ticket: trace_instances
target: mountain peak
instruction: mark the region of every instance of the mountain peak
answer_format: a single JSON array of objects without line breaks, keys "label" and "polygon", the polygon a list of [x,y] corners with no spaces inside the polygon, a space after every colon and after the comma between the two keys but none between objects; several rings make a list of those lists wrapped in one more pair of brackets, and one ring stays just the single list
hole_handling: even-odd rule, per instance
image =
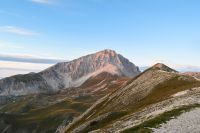
[{"label": "mountain peak", "polygon": [[[84,56],[74,60],[67,62],[62,62],[55,65],[43,71],[38,73],[18,76],[0,80],[0,94],[7,95],[24,95],[34,93],[38,93],[42,90],[39,88],[48,88],[48,90],[55,91],[67,88],[79,87],[87,80],[105,72],[114,76],[125,77],[133,77],[139,74],[140,72],[139,68],[124,57],[117,53],[113,50],[107,49],[102,51]],[[22,90],[25,90],[22,94]]]},{"label": "mountain peak", "polygon": [[99,52],[92,54],[94,55],[104,57],[102,56],[113,57],[117,57],[117,55],[118,55],[116,51],[110,49],[106,49],[104,50],[103,50]]},{"label": "mountain peak", "polygon": [[105,49],[99,52],[111,53],[115,53],[117,52],[111,49]]},{"label": "mountain peak", "polygon": [[156,63],[156,64],[152,66],[155,68],[159,68],[168,67],[168,66],[162,63]]},{"label": "mountain peak", "polygon": [[132,63],[127,59],[121,55],[116,53],[114,50],[106,49],[105,50],[84,56],[67,63],[60,63],[57,65],[55,65],[59,68],[57,70],[60,68],[66,71],[66,70],[72,74],[73,79],[76,79],[89,74],[93,73],[106,72],[116,75],[121,75],[130,77],[134,77],[136,75],[140,73],[139,68]]},{"label": "mountain peak", "polygon": [[152,66],[153,69],[157,69],[169,72],[177,72],[177,71],[173,69],[162,63],[158,63]]}]

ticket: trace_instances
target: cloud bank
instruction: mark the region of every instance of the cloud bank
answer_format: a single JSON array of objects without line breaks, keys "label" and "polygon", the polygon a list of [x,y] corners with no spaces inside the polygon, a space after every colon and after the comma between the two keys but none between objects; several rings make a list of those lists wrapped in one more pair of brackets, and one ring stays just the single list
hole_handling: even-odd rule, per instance
[{"label": "cloud bank", "polygon": [[66,62],[66,60],[59,59],[43,58],[36,57],[29,55],[6,55],[0,54],[0,79],[3,78],[18,74],[26,74],[32,72],[39,72],[59,62]]},{"label": "cloud bank", "polygon": [[30,63],[34,63],[49,64],[54,64],[60,62],[66,62],[66,60],[60,59],[44,58],[37,57],[25,55],[10,55],[0,54],[0,60],[3,61],[8,61],[19,62]]},{"label": "cloud bank", "polygon": [[38,72],[43,70],[55,64],[48,64],[36,63],[32,63],[16,62],[4,61],[0,61],[0,78],[3,78],[18,74],[26,74],[32,72]]}]

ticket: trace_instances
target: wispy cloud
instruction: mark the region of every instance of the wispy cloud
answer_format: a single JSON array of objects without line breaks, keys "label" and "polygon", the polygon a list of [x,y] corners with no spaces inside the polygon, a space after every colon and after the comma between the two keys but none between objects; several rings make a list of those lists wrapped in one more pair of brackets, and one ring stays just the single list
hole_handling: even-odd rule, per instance
[{"label": "wispy cloud", "polygon": [[25,29],[13,26],[0,26],[0,30],[1,32],[5,32],[14,34],[21,35],[30,36],[37,35],[39,34],[30,30]]},{"label": "wispy cloud", "polygon": [[54,2],[51,0],[29,0],[32,2],[42,4],[52,4]]},{"label": "wispy cloud", "polygon": [[44,57],[40,57],[32,55],[19,55],[21,54],[12,55],[0,54],[0,79],[3,78],[18,74],[24,74],[32,72],[38,72],[43,70],[55,64],[56,63],[65,61],[66,60],[58,59],[48,58]]},{"label": "wispy cloud", "polygon": [[31,55],[12,55],[0,54],[0,60],[3,61],[12,61],[17,62],[30,63],[34,63],[38,64],[36,63],[41,64],[39,63],[46,64],[54,64],[59,62],[63,62],[67,60],[60,59],[46,58],[33,56]]}]

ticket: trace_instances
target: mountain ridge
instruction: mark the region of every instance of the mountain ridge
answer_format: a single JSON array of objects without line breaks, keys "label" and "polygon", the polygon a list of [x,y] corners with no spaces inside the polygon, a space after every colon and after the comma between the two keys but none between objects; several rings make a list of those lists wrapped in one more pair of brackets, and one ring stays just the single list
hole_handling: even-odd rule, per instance
[{"label": "mountain ridge", "polygon": [[[164,101],[173,97],[173,95],[179,92],[189,90],[193,90],[190,88],[200,87],[200,82],[193,77],[184,75],[173,71],[169,67],[164,67],[164,70],[167,68],[166,71],[160,70],[160,64],[159,65],[155,65],[134,78],[121,88],[111,93],[98,101],[89,109],[82,115],[64,129],[65,133],[74,132],[78,133],[81,132],[88,132],[92,131],[101,132],[117,132],[123,128],[127,128],[127,127],[132,125],[132,122],[127,120],[127,118],[133,119],[133,123],[136,121],[132,118],[132,114],[136,113],[136,119],[137,117],[137,112],[142,110],[154,104]],[[125,120],[120,122],[121,118]],[[162,67],[167,65],[161,65]],[[156,70],[155,67],[156,66]]]}]

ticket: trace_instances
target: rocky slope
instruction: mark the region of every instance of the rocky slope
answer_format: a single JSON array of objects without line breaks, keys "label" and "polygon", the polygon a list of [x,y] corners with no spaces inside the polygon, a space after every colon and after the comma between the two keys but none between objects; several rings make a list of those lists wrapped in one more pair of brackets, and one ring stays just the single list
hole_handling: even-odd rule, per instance
[{"label": "rocky slope", "polygon": [[113,75],[129,77],[134,77],[140,73],[139,68],[132,63],[127,59],[122,56],[111,50],[105,50],[96,53],[79,58],[69,62],[59,63],[41,72],[37,73],[32,73],[24,75],[17,75],[7,78],[0,80],[0,94],[5,96],[10,95],[23,95],[39,93],[53,92],[55,91],[77,87],[81,86],[82,84],[90,78],[104,72],[106,72]]},{"label": "rocky slope", "polygon": [[156,133],[168,133],[169,131],[173,133],[177,133],[178,132],[183,133],[192,132],[196,133],[200,132],[200,108],[197,108],[188,112],[186,112],[182,114],[175,119],[173,119],[167,122],[168,123],[164,123],[157,129],[153,129],[153,132]]},{"label": "rocky slope", "polygon": [[[197,100],[200,96],[200,81],[193,77],[181,74],[163,64],[157,64],[152,67],[133,79],[120,89],[119,89],[114,92],[109,94],[98,101],[89,109],[82,115],[72,122],[72,123],[59,132],[67,132],[65,133],[73,132],[77,133],[94,132],[104,133],[111,132],[121,132],[129,128],[133,127],[142,123],[148,120],[157,116],[165,111],[180,107],[183,105],[197,104],[199,100]],[[187,96],[191,94],[191,98]]]}]

